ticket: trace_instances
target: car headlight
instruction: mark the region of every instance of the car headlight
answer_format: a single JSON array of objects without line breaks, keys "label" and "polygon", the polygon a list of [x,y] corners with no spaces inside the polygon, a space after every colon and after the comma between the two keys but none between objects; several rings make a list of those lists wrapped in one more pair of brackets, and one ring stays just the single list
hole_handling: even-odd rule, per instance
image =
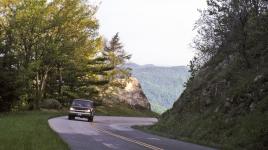
[{"label": "car headlight", "polygon": [[91,113],[91,109],[89,109],[85,111],[89,113],[90,111]]},{"label": "car headlight", "polygon": [[75,109],[71,107],[70,110],[70,111],[74,111]]}]

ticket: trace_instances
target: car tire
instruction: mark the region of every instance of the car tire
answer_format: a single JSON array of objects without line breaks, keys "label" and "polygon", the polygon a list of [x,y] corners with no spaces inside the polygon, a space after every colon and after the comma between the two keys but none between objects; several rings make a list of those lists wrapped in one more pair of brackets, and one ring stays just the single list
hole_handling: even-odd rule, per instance
[{"label": "car tire", "polygon": [[89,117],[88,120],[88,122],[93,122],[93,117]]},{"label": "car tire", "polygon": [[68,116],[69,121],[70,120],[73,120],[75,118],[71,116]]}]

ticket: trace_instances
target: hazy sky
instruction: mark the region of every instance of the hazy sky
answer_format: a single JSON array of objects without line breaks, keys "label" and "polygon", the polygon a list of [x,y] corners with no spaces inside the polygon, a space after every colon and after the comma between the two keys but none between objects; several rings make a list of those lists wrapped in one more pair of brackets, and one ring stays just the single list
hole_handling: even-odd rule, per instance
[{"label": "hazy sky", "polygon": [[[187,65],[195,52],[189,46],[195,34],[193,30],[194,23],[201,16],[197,10],[199,8],[204,8],[206,4],[206,0],[102,0],[97,16],[100,22],[100,34],[103,35],[109,39],[118,31],[125,48],[125,50],[132,55],[131,61],[140,64],[152,64],[164,66]],[[92,0],[95,2],[99,0]]]}]

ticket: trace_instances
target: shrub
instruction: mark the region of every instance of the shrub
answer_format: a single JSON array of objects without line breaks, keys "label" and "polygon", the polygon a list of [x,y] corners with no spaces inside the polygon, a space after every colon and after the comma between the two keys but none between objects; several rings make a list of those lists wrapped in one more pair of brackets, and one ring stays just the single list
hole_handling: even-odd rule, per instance
[{"label": "shrub", "polygon": [[62,105],[58,100],[54,99],[45,99],[41,104],[41,106],[40,104],[41,108],[50,109],[61,109],[62,107]]}]

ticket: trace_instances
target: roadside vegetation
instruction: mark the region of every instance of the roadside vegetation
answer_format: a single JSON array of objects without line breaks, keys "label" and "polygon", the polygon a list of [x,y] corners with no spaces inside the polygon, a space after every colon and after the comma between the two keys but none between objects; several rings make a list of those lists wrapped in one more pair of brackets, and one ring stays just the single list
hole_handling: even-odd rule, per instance
[{"label": "roadside vegetation", "polygon": [[113,116],[118,116],[135,117],[159,117],[159,114],[156,113],[149,110],[138,110],[128,107],[130,106],[124,105],[114,105],[112,106],[100,106],[96,107],[96,115]]},{"label": "roadside vegetation", "polygon": [[60,138],[48,125],[48,119],[57,116],[64,115],[65,113],[57,111],[28,111],[26,112],[15,112],[5,113],[0,115],[0,143],[0,149],[3,150],[19,150],[17,149],[24,150],[53,150],[51,149],[60,150],[67,150],[69,149],[67,145]]}]

